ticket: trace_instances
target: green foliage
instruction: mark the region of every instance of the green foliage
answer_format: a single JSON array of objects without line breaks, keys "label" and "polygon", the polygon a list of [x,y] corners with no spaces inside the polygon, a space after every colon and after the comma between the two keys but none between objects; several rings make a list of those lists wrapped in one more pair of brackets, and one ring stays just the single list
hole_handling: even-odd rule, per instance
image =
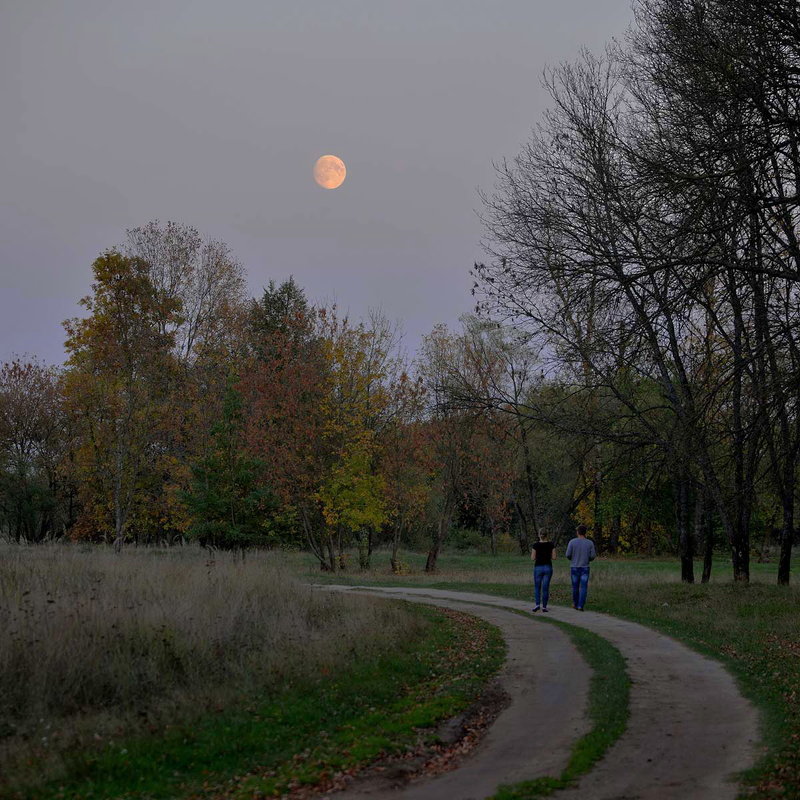
[{"label": "green foliage", "polygon": [[62,485],[66,427],[60,376],[57,370],[45,367],[36,360],[24,361],[16,359],[0,365],[0,532],[17,541],[37,542],[61,534],[67,521],[63,503],[67,487]]},{"label": "green foliage", "polygon": [[43,475],[34,473],[30,470],[9,470],[0,468],[0,530],[4,530],[17,541],[22,540],[33,542],[42,540],[47,532],[53,530],[52,521],[57,512],[57,497]]},{"label": "green foliage", "polygon": [[340,525],[350,531],[358,531],[364,529],[378,529],[387,519],[384,497],[385,482],[383,476],[376,474],[372,471],[370,448],[366,436],[348,448],[340,464],[333,469],[319,492],[319,498],[323,505],[323,512],[328,523],[333,526]]},{"label": "green foliage", "polygon": [[454,527],[450,532],[448,539],[448,547],[452,548],[457,551],[461,551],[488,552],[488,540],[477,530],[468,528]]},{"label": "green foliage", "polygon": [[250,307],[248,322],[251,345],[257,356],[263,360],[273,359],[279,356],[281,338],[287,338],[295,348],[309,342],[313,337],[313,312],[309,305],[303,289],[301,289],[292,277],[278,285],[273,279],[266,286],[260,299],[253,300]]},{"label": "green foliage", "polygon": [[187,534],[204,545],[228,549],[244,548],[249,546],[270,544],[274,532],[271,523],[278,504],[269,488],[263,482],[263,463],[247,455],[242,446],[243,418],[243,402],[234,380],[230,378],[226,391],[221,419],[211,430],[211,452],[192,467],[191,487],[183,496],[193,518]]}]

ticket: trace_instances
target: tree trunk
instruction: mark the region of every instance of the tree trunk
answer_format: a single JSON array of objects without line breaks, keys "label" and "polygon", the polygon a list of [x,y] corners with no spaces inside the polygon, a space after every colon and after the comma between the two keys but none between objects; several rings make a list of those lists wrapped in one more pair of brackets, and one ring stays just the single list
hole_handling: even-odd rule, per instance
[{"label": "tree trunk", "polygon": [[328,571],[332,572],[336,572],[336,557],[333,536],[329,531],[326,537],[326,545],[328,557]]},{"label": "tree trunk", "polygon": [[301,522],[309,548],[319,562],[321,571],[331,571],[331,565],[329,560],[326,556],[324,543],[315,536],[309,511],[305,505],[301,504],[299,508]]},{"label": "tree trunk", "polygon": [[698,490],[695,508],[695,541],[703,540],[704,550],[704,556],[701,582],[705,584],[709,582],[711,574],[713,559],[713,549],[714,545],[712,507],[710,501],[703,490]]},{"label": "tree trunk", "polygon": [[402,522],[398,521],[393,529],[391,558],[390,561],[393,574],[400,574],[400,566],[398,556],[399,549],[401,541],[402,527]]},{"label": "tree trunk", "polygon": [[439,548],[438,540],[436,540],[429,550],[426,561],[425,570],[426,573],[435,573],[440,546]]},{"label": "tree trunk", "polygon": [[527,555],[530,550],[528,527],[528,522],[523,509],[519,502],[515,497],[514,503],[519,519],[520,524],[518,528],[518,542],[520,550],[520,555]]},{"label": "tree trunk", "polygon": [[[707,453],[701,451],[701,464],[708,493],[707,497],[711,498],[724,531],[727,537],[731,550],[734,579],[737,583],[749,583],[749,528],[750,510],[749,501],[744,496],[744,485],[737,480],[736,486],[742,490],[738,491],[734,503],[728,503],[722,491],[718,480]],[[711,509],[707,508],[707,513],[711,514]]]},{"label": "tree trunk", "polygon": [[118,554],[121,550],[123,545],[124,525],[122,501],[122,473],[123,463],[122,446],[118,436],[116,455],[116,474],[114,477],[114,495],[115,529],[114,549]]},{"label": "tree trunk", "polygon": [[371,550],[369,542],[370,536],[369,532],[361,530],[358,535],[358,544],[359,564],[360,570],[368,570],[370,567],[370,562]]},{"label": "tree trunk", "polygon": [[734,532],[732,543],[732,554],[734,579],[735,583],[749,583],[750,549],[749,508],[743,498],[736,498],[736,513]]},{"label": "tree trunk", "polygon": [[652,522],[648,519],[645,523],[644,529],[645,531],[645,546],[647,554],[651,557],[654,553],[654,543]]},{"label": "tree trunk", "polygon": [[706,524],[706,529],[705,533],[706,537],[704,556],[703,569],[701,583],[709,583],[711,575],[713,562],[714,539],[713,532],[713,522],[709,520]]},{"label": "tree trunk", "polygon": [[736,583],[749,583],[749,543],[742,535],[740,531],[737,531],[736,541],[732,548],[733,567],[734,579]]},{"label": "tree trunk", "polygon": [[343,550],[342,527],[341,525],[337,525],[336,530],[336,551],[338,554],[339,570],[346,570],[347,566],[347,557]]},{"label": "tree trunk", "polygon": [[733,426],[734,466],[735,516],[731,541],[734,579],[736,583],[749,583],[750,537],[750,502],[747,493],[752,490],[752,484],[747,485],[746,454],[746,436],[744,426],[744,387],[743,322],[735,284],[733,284],[732,300],[734,331],[732,351],[734,362],[731,405]]},{"label": "tree trunk", "polygon": [[618,513],[614,515],[612,520],[608,545],[608,550],[610,554],[617,554],[619,547],[619,541],[621,533],[621,514]]},{"label": "tree trunk", "polygon": [[[526,429],[524,422],[520,422],[520,428],[521,440],[523,448],[523,455],[525,462],[525,470],[526,484],[531,512],[531,523],[535,540],[538,540],[537,509],[537,501],[535,485],[532,470],[530,463],[530,455]],[[526,521],[526,539],[527,541],[527,519]],[[526,541],[526,548],[524,554],[528,550]]]},{"label": "tree trunk", "polygon": [[450,526],[450,504],[448,502],[444,511],[440,516],[434,539],[426,560],[425,573],[436,573],[438,556],[443,543]]},{"label": "tree trunk", "polygon": [[676,484],[676,515],[678,531],[678,542],[681,565],[681,580],[686,583],[694,583],[694,543],[690,524],[689,503],[689,482],[685,471],[681,470]]},{"label": "tree trunk", "polygon": [[783,501],[783,514],[779,562],[777,579],[778,585],[789,585],[790,581],[791,558],[794,535],[794,500],[793,493],[787,494]]},{"label": "tree trunk", "polygon": [[601,505],[602,495],[602,476],[599,468],[595,469],[593,484],[594,504],[594,522],[592,535],[599,552],[603,545],[603,522]]}]

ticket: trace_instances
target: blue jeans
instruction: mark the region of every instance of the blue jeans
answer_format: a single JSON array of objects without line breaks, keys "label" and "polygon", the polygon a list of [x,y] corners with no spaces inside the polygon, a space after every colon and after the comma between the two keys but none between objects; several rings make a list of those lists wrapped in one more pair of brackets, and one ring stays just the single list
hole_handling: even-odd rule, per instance
[{"label": "blue jeans", "polygon": [[549,587],[554,568],[550,565],[544,566],[534,566],[534,588],[535,604],[537,607],[541,604],[546,608],[548,603],[549,595]]},{"label": "blue jeans", "polygon": [[570,567],[573,599],[573,605],[581,610],[585,606],[587,595],[590,570],[588,566],[586,567]]}]

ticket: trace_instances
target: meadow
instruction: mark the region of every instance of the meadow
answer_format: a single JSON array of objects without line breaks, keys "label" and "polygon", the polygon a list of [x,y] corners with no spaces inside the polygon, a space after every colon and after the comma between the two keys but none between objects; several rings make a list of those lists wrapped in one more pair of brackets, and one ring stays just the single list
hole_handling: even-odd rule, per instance
[{"label": "meadow", "polygon": [[217,554],[212,557],[200,549],[130,550],[119,557],[107,549],[53,546],[28,548],[5,547],[0,558],[0,775],[25,778],[30,763],[37,774],[57,772],[63,756],[89,744],[111,746],[124,735],[155,730],[229,706],[254,693],[266,693],[388,650],[398,641],[421,636],[424,622],[396,606],[314,593],[268,559]]},{"label": "meadow", "polygon": [[[530,561],[520,555],[443,552],[436,575],[424,574],[424,554],[404,552],[405,575],[392,575],[387,551],[374,552],[371,569],[321,573],[313,559],[301,552],[253,551],[243,557],[193,548],[129,549],[118,555],[103,548],[7,546],[0,567],[0,797],[246,797],[259,790],[268,796],[327,782],[387,754],[432,744],[437,722],[469,706],[502,660],[503,644],[491,626],[409,604],[335,595],[312,588],[322,582],[413,585],[480,591],[516,598],[530,598]],[[799,588],[776,587],[774,564],[754,564],[751,586],[733,586],[728,565],[720,558],[710,585],[682,585],[677,562],[667,559],[599,559],[593,568],[588,607],[638,621],[681,639],[725,663],[763,714],[765,753],[760,765],[744,778],[752,797],[794,797],[800,784],[800,641]],[[563,559],[557,560],[551,602],[569,605],[568,570]]]}]

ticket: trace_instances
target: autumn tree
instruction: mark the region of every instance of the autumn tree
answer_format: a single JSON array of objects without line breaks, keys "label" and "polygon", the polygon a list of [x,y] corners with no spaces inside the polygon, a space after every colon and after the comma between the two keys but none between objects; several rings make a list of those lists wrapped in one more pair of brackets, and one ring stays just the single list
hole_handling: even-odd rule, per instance
[{"label": "autumn tree", "polygon": [[378,472],[385,477],[385,498],[388,522],[391,533],[391,569],[397,574],[401,569],[399,551],[404,538],[414,528],[422,524],[430,501],[431,484],[430,477],[433,466],[425,422],[423,418],[425,406],[425,391],[421,381],[403,372],[389,385],[390,401],[393,411],[380,433]]},{"label": "autumn tree", "polygon": [[316,497],[333,460],[330,444],[325,435],[325,403],[330,390],[330,376],[318,331],[317,312],[307,302],[304,294],[291,280],[279,286],[271,284],[251,307],[248,326],[250,355],[242,374],[242,386],[248,410],[246,433],[249,451],[264,463],[266,476],[287,513],[295,517],[303,540],[319,562],[322,569],[336,569],[334,545]]},{"label": "autumn tree", "polygon": [[390,356],[391,328],[376,317],[370,322],[353,324],[334,309],[312,309],[292,280],[278,286],[270,284],[251,312],[252,355],[246,378],[251,406],[248,437],[253,454],[267,461],[270,479],[286,505],[294,509],[308,545],[324,569],[335,570],[344,545],[355,535],[369,557],[373,532],[385,522],[384,482],[378,471],[378,435],[389,417],[387,377],[393,362]]},{"label": "autumn tree", "polygon": [[76,454],[76,468],[80,479],[82,510],[81,530],[112,538],[117,551],[123,545],[137,501],[140,482],[159,450],[156,432],[168,409],[165,402],[169,395],[169,377],[174,368],[172,328],[180,311],[179,301],[159,293],[151,280],[147,263],[111,250],[94,261],[92,293],[81,301],[89,316],[66,321],[68,359],[65,386],[68,406],[81,439]]},{"label": "autumn tree", "polygon": [[424,430],[432,462],[430,495],[432,510],[431,541],[426,561],[425,572],[435,572],[440,551],[449,533],[464,492],[466,468],[472,447],[475,428],[475,415],[454,403],[450,384],[454,365],[464,358],[457,339],[445,326],[439,325],[423,340],[422,353],[418,365],[418,370],[426,390],[426,416]]},{"label": "autumn tree", "polygon": [[18,541],[36,542],[62,534],[71,521],[71,504],[73,497],[66,462],[70,443],[67,422],[63,407],[60,376],[56,370],[45,366],[35,360],[25,361],[17,359],[0,365],[0,525],[10,537]]},{"label": "autumn tree", "polygon": [[168,317],[162,315],[158,322],[160,334],[171,337],[175,357],[182,363],[192,362],[209,350],[213,351],[229,333],[226,323],[231,309],[244,303],[245,277],[243,267],[232,255],[229,246],[221,241],[203,237],[195,227],[172,222],[162,225],[157,221],[152,221],[143,226],[128,230],[122,251],[124,255],[145,265],[147,274],[155,292],[162,300],[173,304],[177,311]]},{"label": "autumn tree", "polygon": [[370,532],[380,528],[387,519],[384,477],[373,469],[374,446],[369,434],[365,432],[362,436],[346,443],[337,463],[325,478],[316,496],[322,507],[322,513],[326,523],[336,534],[338,553],[342,553],[342,534],[356,535],[359,555],[359,564],[362,569],[370,568]]}]

